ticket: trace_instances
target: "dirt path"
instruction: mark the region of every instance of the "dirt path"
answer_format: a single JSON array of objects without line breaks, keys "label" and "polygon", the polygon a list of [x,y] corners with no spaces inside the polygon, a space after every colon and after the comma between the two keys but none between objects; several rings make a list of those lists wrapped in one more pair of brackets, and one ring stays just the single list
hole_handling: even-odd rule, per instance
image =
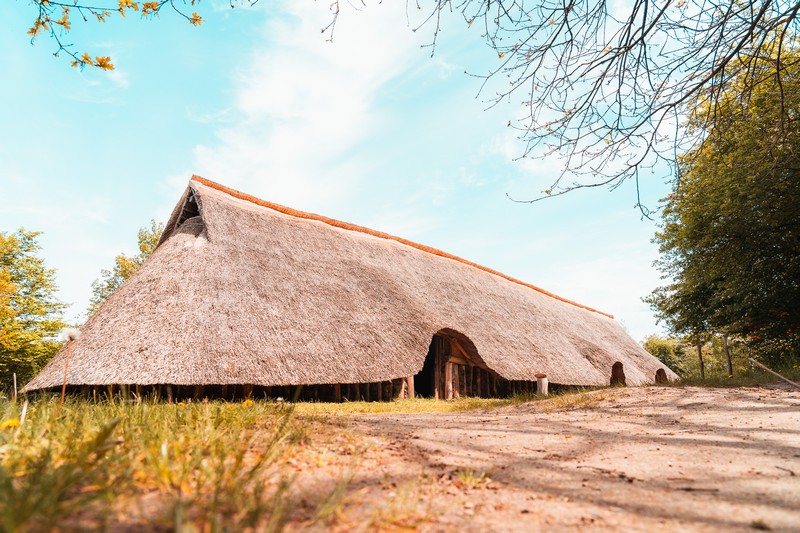
[{"label": "dirt path", "polygon": [[[352,421],[353,438],[371,442],[354,478],[340,524],[342,529],[395,529],[409,527],[432,531],[531,531],[546,530],[675,531],[720,531],[751,530],[800,531],[800,392],[777,389],[628,388],[596,391],[580,402],[542,401],[487,411],[447,414],[361,415]],[[480,477],[486,471],[491,481]]]}]

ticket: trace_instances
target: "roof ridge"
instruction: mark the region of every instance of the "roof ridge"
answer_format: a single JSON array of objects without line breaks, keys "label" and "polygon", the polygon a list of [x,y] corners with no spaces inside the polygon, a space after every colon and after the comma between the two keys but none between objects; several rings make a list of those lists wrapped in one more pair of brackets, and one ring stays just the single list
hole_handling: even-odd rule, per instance
[{"label": "roof ridge", "polygon": [[613,319],[613,315],[595,309],[557,295],[539,287],[504,274],[500,272],[446,252],[383,232],[319,215],[298,210],[264,200],[193,174],[191,180],[239,199],[289,215],[299,218],[318,221],[338,228],[363,233],[380,238],[397,242],[428,253],[455,261],[502,278],[513,283],[527,287],[545,295],[560,301]]}]

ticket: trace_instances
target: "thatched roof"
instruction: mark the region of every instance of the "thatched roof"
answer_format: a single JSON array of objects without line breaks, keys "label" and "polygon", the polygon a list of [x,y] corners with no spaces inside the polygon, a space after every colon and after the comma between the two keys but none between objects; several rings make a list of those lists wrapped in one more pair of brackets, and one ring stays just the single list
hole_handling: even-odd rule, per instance
[{"label": "thatched roof", "polygon": [[[89,319],[72,351],[67,382],[72,385],[143,384],[229,384],[278,385],[373,382],[416,374],[421,369],[433,335],[445,328],[463,334],[465,348],[505,379],[532,380],[537,372],[547,373],[551,382],[578,385],[608,384],[613,362],[622,361],[629,384],[651,383],[662,364],[644,351],[611,317],[451,255],[381,233],[270,204],[195,176],[171,216],[159,245],[137,273],[124,283]],[[63,380],[64,349],[27,385],[27,390],[59,386]]]}]

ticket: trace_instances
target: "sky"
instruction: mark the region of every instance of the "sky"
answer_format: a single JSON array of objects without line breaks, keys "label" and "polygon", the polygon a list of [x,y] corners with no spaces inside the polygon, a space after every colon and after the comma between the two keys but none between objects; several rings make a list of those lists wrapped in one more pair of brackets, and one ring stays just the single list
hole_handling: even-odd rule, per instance
[{"label": "sky", "polygon": [[[652,240],[657,224],[640,216],[633,182],[613,190],[581,190],[533,204],[510,201],[536,197],[551,184],[561,168],[559,159],[519,159],[525,147],[507,123],[519,115],[520,107],[510,103],[487,109],[489,96],[503,87],[500,79],[479,95],[480,81],[464,72],[482,73],[495,66],[499,58],[483,44],[479,32],[455,17],[446,20],[433,58],[429,47],[432,27],[414,30],[420,13],[406,13],[406,2],[371,2],[359,9],[343,3],[332,42],[320,30],[331,20],[327,2],[307,0],[259,2],[254,8],[230,8],[228,1],[206,0],[197,8],[206,21],[197,29],[168,11],[153,20],[114,17],[105,24],[75,22],[66,39],[79,52],[111,56],[116,68],[113,72],[73,69],[65,57],[54,58],[55,43],[45,36],[32,43],[26,33],[36,16],[28,0],[0,2],[0,102],[0,212],[0,232],[22,228],[41,231],[42,256],[57,273],[60,298],[69,304],[68,318],[78,321],[88,305],[92,283],[119,253],[136,254],[136,232],[152,219],[165,222],[193,173],[273,202],[380,230],[453,253],[615,316],[637,341],[661,331],[643,298],[663,281],[652,264],[659,254]],[[642,202],[653,208],[669,189],[655,173],[641,182]]]}]

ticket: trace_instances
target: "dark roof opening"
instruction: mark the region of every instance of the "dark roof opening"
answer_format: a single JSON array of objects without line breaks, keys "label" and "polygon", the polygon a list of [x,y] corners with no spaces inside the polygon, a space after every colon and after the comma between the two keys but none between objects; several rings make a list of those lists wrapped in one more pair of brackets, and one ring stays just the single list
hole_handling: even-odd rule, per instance
[{"label": "dark roof opening", "polygon": [[189,193],[186,198],[181,209],[181,211],[175,223],[175,227],[178,228],[188,219],[200,216],[200,213],[197,199],[194,190],[190,189]]}]

